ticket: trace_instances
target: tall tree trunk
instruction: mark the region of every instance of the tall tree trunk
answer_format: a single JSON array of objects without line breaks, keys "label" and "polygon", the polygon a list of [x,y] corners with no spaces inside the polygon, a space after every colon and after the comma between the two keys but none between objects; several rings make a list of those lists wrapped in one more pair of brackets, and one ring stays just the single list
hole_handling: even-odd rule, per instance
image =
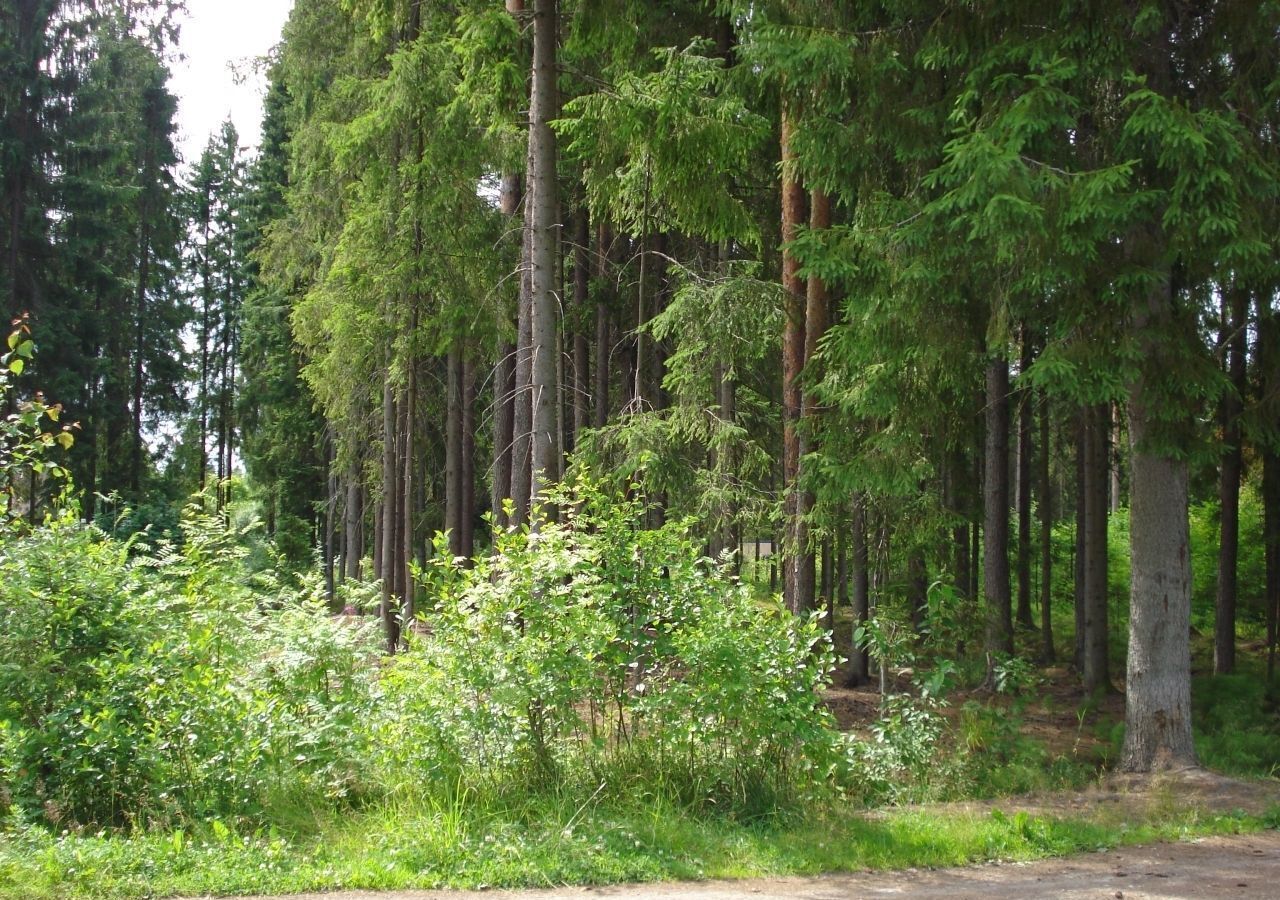
[{"label": "tall tree trunk", "polygon": [[557,334],[556,259],[557,197],[555,136],[549,124],[556,116],[556,47],[558,28],[555,0],[535,0],[530,131],[530,186],[531,226],[530,230],[532,373],[532,474],[530,498],[540,496],[558,471],[559,463],[556,452],[557,402],[556,356]]},{"label": "tall tree trunk", "polygon": [[[816,561],[810,534],[810,523],[815,503],[814,493],[805,484],[809,478],[804,458],[816,449],[816,432],[820,404],[810,389],[801,391],[800,421],[797,426],[798,459],[796,463],[795,516],[792,528],[794,551],[794,610],[803,611],[815,608]],[[802,371],[811,384],[817,376],[818,344],[827,329],[829,320],[829,295],[825,283],[818,276],[810,276],[807,281],[805,306],[802,325],[803,343]],[[819,189],[811,193],[810,216],[810,230],[816,232],[829,228],[831,223],[831,205],[829,197]]]},{"label": "tall tree trunk", "polygon": [[[1028,387],[1018,390],[1018,417],[1016,467],[1016,508],[1018,535],[1016,566],[1017,595],[1016,618],[1019,625],[1029,630],[1034,628],[1031,600],[1031,576],[1032,526],[1031,491],[1033,411],[1032,392]],[[1030,368],[1033,359],[1028,330],[1025,324],[1021,327],[1021,348],[1020,371],[1024,373]]]},{"label": "tall tree trunk", "polygon": [[[1260,437],[1258,442],[1262,464],[1263,535],[1265,572],[1264,604],[1267,620],[1267,679],[1270,683],[1274,677],[1277,638],[1280,627],[1280,427],[1275,424],[1280,417],[1273,413],[1263,419],[1273,424]],[[1266,410],[1280,410],[1280,316],[1272,307],[1271,291],[1259,291],[1256,298],[1258,327],[1255,366],[1262,375],[1260,382],[1261,396],[1258,403]]]},{"label": "tall tree trunk", "polygon": [[398,599],[396,594],[397,568],[398,502],[396,457],[397,425],[396,406],[391,380],[390,363],[391,354],[388,348],[386,355],[388,362],[384,374],[382,430],[382,492],[381,509],[382,519],[380,547],[381,555],[381,597],[380,614],[383,624],[387,653],[395,653],[399,642],[399,618]]},{"label": "tall tree trunk", "polygon": [[799,263],[789,248],[805,220],[805,195],[796,170],[791,117],[784,96],[781,121],[782,201],[781,237],[783,242],[782,281],[784,291],[783,374],[783,455],[784,537],[782,548],[784,603],[795,614],[809,609],[812,593],[806,593],[806,584],[812,584],[812,560],[808,553],[808,536],[804,521],[804,504],[798,480],[801,450],[800,425],[802,414],[802,395],[800,377],[804,363],[805,344],[806,284],[799,274]]},{"label": "tall tree trunk", "polygon": [[[945,486],[945,507],[958,520],[967,520],[969,516],[968,492],[962,485],[967,479],[968,468],[961,451],[952,448],[947,454]],[[969,596],[971,567],[968,524],[963,523],[953,526],[951,537],[952,549],[951,554],[954,567],[954,588],[961,596]]]},{"label": "tall tree trunk", "polygon": [[526,196],[525,226],[523,235],[515,377],[512,464],[509,494],[513,502],[513,524],[522,525],[528,522],[531,481],[532,413],[532,364],[533,360],[532,341],[531,273],[528,263],[529,240],[530,230],[528,226],[531,198]]},{"label": "tall tree trunk", "polygon": [[1046,663],[1053,663],[1056,657],[1051,622],[1052,582],[1052,528],[1053,518],[1050,467],[1051,407],[1047,396],[1042,396],[1040,406],[1039,496],[1040,528],[1040,626],[1043,658]]},{"label": "tall tree trunk", "polygon": [[461,417],[462,435],[461,460],[462,464],[460,524],[461,536],[461,555],[469,561],[475,556],[476,490],[476,476],[477,452],[476,429],[477,379],[475,363],[469,356],[464,355],[462,378],[462,408]]},{"label": "tall tree trunk", "polygon": [[[415,442],[414,437],[416,420],[417,376],[418,361],[411,357],[407,366],[407,384],[400,410],[400,432],[401,456],[400,462],[401,482],[399,486],[399,519],[400,537],[397,562],[400,587],[402,621],[406,627],[411,627],[416,614],[415,601],[415,587],[410,568],[414,559],[414,545],[416,502],[415,479]],[[418,322],[416,303],[412,313],[412,329],[416,330]]]},{"label": "tall tree trunk", "polygon": [[1222,300],[1223,327],[1230,387],[1222,398],[1219,412],[1224,444],[1220,472],[1221,532],[1219,546],[1215,615],[1214,674],[1231,674],[1235,668],[1235,646],[1239,533],[1239,501],[1243,459],[1241,417],[1246,387],[1246,361],[1249,294],[1238,286],[1224,293]]},{"label": "tall tree trunk", "polygon": [[493,383],[493,414],[494,428],[493,465],[490,504],[498,527],[503,529],[508,524],[504,508],[504,500],[509,499],[511,488],[515,403],[515,344],[504,341],[499,344],[498,352],[499,357],[494,366]]},{"label": "tall tree trunk", "polygon": [[594,418],[593,423],[596,428],[603,428],[608,422],[609,402],[610,358],[611,354],[609,305],[607,299],[612,294],[607,288],[609,254],[611,241],[609,231],[603,223],[597,227],[597,246],[594,277],[598,279],[598,295],[595,312],[595,359]]},{"label": "tall tree trunk", "polygon": [[327,487],[323,527],[322,552],[326,597],[331,607],[336,596],[336,553],[337,511],[340,488],[340,481],[335,463],[332,435],[326,434],[324,441],[324,460]]},{"label": "tall tree trunk", "polygon": [[1075,451],[1075,518],[1073,572],[1073,589],[1074,635],[1073,664],[1078,672],[1083,670],[1084,662],[1086,629],[1085,624],[1086,612],[1085,571],[1087,555],[1086,545],[1087,535],[1087,523],[1085,497],[1087,492],[1085,472],[1088,458],[1087,431],[1084,407],[1078,407],[1076,418]]},{"label": "tall tree trunk", "polygon": [[[869,620],[870,586],[870,563],[867,533],[867,515],[865,499],[859,496],[854,499],[853,520],[851,524],[852,538],[851,568],[852,572],[852,629],[854,633]],[[846,686],[855,687],[866,684],[869,679],[869,654],[865,648],[859,646],[856,640],[852,642]]]},{"label": "tall tree trunk", "polygon": [[1107,504],[1109,472],[1107,448],[1109,413],[1105,403],[1081,408],[1085,450],[1083,496],[1085,530],[1083,575],[1084,640],[1082,676],[1085,690],[1091,692],[1110,689],[1108,659],[1107,534]]},{"label": "tall tree trunk", "polygon": [[[141,219],[138,246],[138,268],[135,289],[133,368],[132,401],[132,426],[130,468],[128,488],[136,494],[141,491],[145,452],[145,443],[142,432],[143,402],[145,375],[146,296],[150,278],[151,248],[151,223],[144,189],[139,214]],[[144,171],[152,168],[144,162]],[[149,140],[147,156],[151,156]]]},{"label": "tall tree trunk", "polygon": [[[516,412],[519,395],[517,388],[517,343],[504,339],[499,342],[493,378],[493,418],[494,426],[491,504],[495,521],[500,529],[509,525],[503,502],[516,496],[513,492],[513,470],[517,433]],[[500,209],[512,229],[517,220],[522,192],[520,175],[505,172],[501,180]],[[523,263],[517,269],[516,310],[516,324],[517,342],[521,333],[522,311],[525,307],[526,293],[524,289]],[[517,14],[523,9],[521,0],[507,0],[507,11]],[[521,258],[523,255],[523,226],[517,231],[521,236]]]},{"label": "tall tree trunk", "polygon": [[[1129,386],[1131,595],[1126,694],[1125,735],[1120,767],[1128,771],[1147,771],[1196,764],[1191,727],[1189,638],[1191,597],[1188,468],[1184,458],[1151,446],[1151,425],[1159,412],[1148,407],[1148,371],[1142,372]],[[1163,351],[1175,318],[1175,298],[1167,271],[1136,308],[1133,322],[1147,366],[1153,369],[1172,354]]]},{"label": "tall tree trunk", "polygon": [[909,551],[907,561],[907,601],[913,629],[918,639],[923,639],[928,610],[928,577],[923,548],[915,547]]},{"label": "tall tree trunk", "polygon": [[1122,433],[1121,426],[1121,408],[1119,403],[1114,403],[1110,405],[1111,423],[1111,448],[1109,509],[1112,514],[1119,512],[1123,505],[1123,493],[1121,463]]},{"label": "tall tree trunk", "polygon": [[571,448],[576,449],[578,445],[579,435],[589,427],[590,394],[591,386],[587,327],[591,310],[589,292],[591,275],[590,252],[591,234],[587,209],[585,204],[578,209],[575,225],[573,276],[574,294],[573,364],[574,375],[572,404],[573,412],[573,423]]},{"label": "tall tree trunk", "polygon": [[984,487],[984,593],[987,609],[986,649],[989,655],[1012,654],[1014,649],[1008,547],[1009,499],[1009,371],[1007,361],[997,353],[988,360],[986,370],[986,425]]},{"label": "tall tree trunk", "polygon": [[346,580],[356,580],[361,577],[360,566],[363,553],[362,529],[363,513],[363,495],[361,483],[361,471],[358,459],[353,459],[348,466],[345,478],[346,486],[343,527],[344,547],[344,572]]},{"label": "tall tree trunk", "polygon": [[455,337],[447,356],[446,399],[445,482],[445,528],[448,532],[449,554],[455,558],[462,555],[462,502],[463,488],[462,389],[463,371],[461,339]]}]

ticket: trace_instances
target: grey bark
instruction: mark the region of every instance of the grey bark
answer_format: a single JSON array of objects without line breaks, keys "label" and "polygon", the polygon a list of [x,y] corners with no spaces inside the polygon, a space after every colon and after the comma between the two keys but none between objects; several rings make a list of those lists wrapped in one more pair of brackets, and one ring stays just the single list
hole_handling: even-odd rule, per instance
[{"label": "grey bark", "polygon": [[556,260],[557,198],[555,134],[549,125],[556,115],[555,78],[557,27],[556,0],[535,0],[530,133],[530,192],[531,341],[532,437],[530,499],[540,496],[558,471],[559,463],[556,452],[557,404],[556,354],[557,334]]},{"label": "grey bark", "polygon": [[[1189,642],[1191,593],[1188,481],[1187,462],[1151,443],[1152,400],[1148,395],[1147,371],[1142,373],[1130,384],[1128,417],[1131,447],[1130,523],[1131,581],[1130,620],[1126,688],[1125,736],[1120,766],[1126,771],[1148,771],[1196,764],[1191,727]],[[1165,340],[1176,310],[1171,283],[1167,271],[1136,308],[1133,322],[1149,366],[1159,362],[1158,341]]]}]

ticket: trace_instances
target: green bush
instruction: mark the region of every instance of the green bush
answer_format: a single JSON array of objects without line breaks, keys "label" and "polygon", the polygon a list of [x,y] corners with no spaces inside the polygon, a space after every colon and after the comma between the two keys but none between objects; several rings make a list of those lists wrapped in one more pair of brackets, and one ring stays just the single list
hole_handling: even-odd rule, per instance
[{"label": "green bush", "polygon": [[24,812],[55,824],[127,825],[179,818],[261,817],[285,797],[297,803],[325,804],[358,793],[366,730],[359,727],[373,708],[369,634],[328,616],[316,590],[286,588],[267,579],[246,584],[237,535],[192,508],[184,520],[181,546],[162,543],[154,551],[115,539],[66,515],[28,533],[8,533],[0,541],[0,791]]},{"label": "green bush", "polygon": [[561,522],[539,520],[535,531],[516,530],[496,535],[496,555],[467,568],[449,559],[442,544],[422,580],[433,604],[423,616],[431,633],[390,665],[383,683],[387,707],[377,742],[387,756],[382,771],[441,784],[562,786],[579,777],[602,792],[657,791],[686,803],[748,813],[824,783],[838,738],[816,695],[833,663],[829,640],[815,618],[797,622],[775,602],[757,603],[749,589],[702,555],[687,523],[673,522],[647,531],[640,501],[615,499],[583,480],[553,500],[562,511]]}]

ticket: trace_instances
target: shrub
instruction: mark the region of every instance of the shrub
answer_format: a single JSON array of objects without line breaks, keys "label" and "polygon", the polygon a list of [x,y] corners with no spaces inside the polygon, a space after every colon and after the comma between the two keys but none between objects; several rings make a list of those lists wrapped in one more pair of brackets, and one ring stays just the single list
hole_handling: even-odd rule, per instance
[{"label": "shrub", "polygon": [[815,617],[798,622],[775,602],[757,603],[750,590],[702,555],[688,523],[674,522],[645,530],[642,502],[611,497],[585,478],[554,499],[563,518],[496,535],[496,555],[469,569],[445,555],[443,542],[422,581],[432,600],[424,618],[431,633],[394,661],[383,684],[389,709],[378,744],[386,751],[388,772],[415,768],[447,785],[466,773],[468,782],[521,783],[553,787],[580,773],[605,791],[631,789],[637,782],[685,802],[744,812],[823,783],[837,739],[816,694],[834,660],[828,639]]},{"label": "shrub", "polygon": [[291,589],[266,577],[245,581],[238,535],[192,507],[184,519],[181,545],[162,543],[152,550],[117,540],[66,515],[27,534],[8,534],[0,545],[0,788],[18,808],[55,824],[128,825],[175,818],[260,817],[284,795],[300,803],[325,804],[360,793],[364,722],[373,707],[374,687],[369,672],[369,634],[328,616],[314,584]]}]

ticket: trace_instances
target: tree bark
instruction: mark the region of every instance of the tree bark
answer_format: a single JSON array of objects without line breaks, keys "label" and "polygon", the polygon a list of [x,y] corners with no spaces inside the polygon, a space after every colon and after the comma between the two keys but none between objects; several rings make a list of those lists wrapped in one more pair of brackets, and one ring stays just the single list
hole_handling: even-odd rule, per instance
[{"label": "tree bark", "polygon": [[[816,434],[820,405],[810,386],[818,376],[818,345],[829,324],[829,293],[823,279],[811,274],[806,283],[806,299],[802,325],[803,341],[802,371],[810,387],[801,391],[801,406],[797,440],[798,444],[796,506],[793,533],[795,570],[794,579],[795,596],[794,607],[797,611],[814,609],[815,605],[816,560],[810,535],[810,520],[814,510],[815,496],[806,483],[810,478],[804,458],[817,449]],[[827,229],[831,226],[831,205],[829,197],[821,190],[814,190],[811,195],[809,228],[815,232]]]},{"label": "tree bark", "polygon": [[447,354],[445,446],[445,513],[444,526],[448,534],[449,554],[455,558],[462,555],[462,500],[463,490],[462,387],[463,371],[461,340],[455,337]]},{"label": "tree bark", "polygon": [[472,359],[464,353],[462,374],[461,449],[461,507],[459,517],[459,525],[461,533],[461,556],[470,561],[475,556],[476,494],[476,472],[477,466],[476,425],[477,381],[476,368]]},{"label": "tree bark", "polygon": [[[870,584],[869,551],[867,534],[866,500],[858,496],[854,501],[853,520],[851,524],[852,538],[851,568],[852,582],[852,629],[854,633],[869,620]],[[865,648],[859,647],[855,639],[851,645],[846,687],[857,687],[869,682],[869,655]]]},{"label": "tree bark", "polygon": [[1083,445],[1085,449],[1083,495],[1085,529],[1083,575],[1084,638],[1082,667],[1083,685],[1087,692],[1109,689],[1108,647],[1107,556],[1107,503],[1109,471],[1107,457],[1108,407],[1104,404],[1083,407],[1081,411],[1084,432]]},{"label": "tree bark", "polygon": [[1055,661],[1055,651],[1051,620],[1052,584],[1052,526],[1053,520],[1050,466],[1051,407],[1047,396],[1042,396],[1040,407],[1039,495],[1040,529],[1040,625],[1043,659],[1047,664]]},{"label": "tree bark", "polygon": [[1121,408],[1119,404],[1110,404],[1111,426],[1110,496],[1109,494],[1110,505],[1109,509],[1112,514],[1119,512],[1123,505],[1123,495],[1121,461],[1122,434],[1121,429]]},{"label": "tree bark", "polygon": [[[1148,394],[1149,371],[1143,371],[1129,387],[1131,588],[1130,623],[1126,685],[1125,735],[1120,768],[1129,771],[1148,771],[1196,764],[1191,727],[1189,638],[1191,597],[1188,476],[1186,459],[1151,445],[1151,425],[1157,413]],[[1133,324],[1150,371],[1160,364],[1162,346],[1175,316],[1175,298],[1167,271],[1134,310]]]},{"label": "tree bark", "polygon": [[1241,419],[1246,383],[1246,359],[1249,294],[1238,286],[1224,293],[1222,300],[1223,326],[1230,386],[1222,398],[1219,411],[1223,440],[1219,488],[1221,519],[1215,611],[1214,674],[1231,674],[1235,669],[1235,645],[1239,542],[1239,505],[1243,455]]},{"label": "tree bark", "polygon": [[531,456],[533,421],[532,392],[532,339],[531,274],[528,262],[530,229],[529,224],[531,197],[526,196],[525,224],[522,243],[522,261],[520,269],[520,294],[517,321],[517,343],[515,373],[512,466],[509,494],[513,502],[512,525],[522,525],[528,522],[531,485]]},{"label": "tree bark", "polygon": [[1009,373],[1007,360],[995,354],[988,361],[986,369],[986,426],[984,488],[984,593],[987,609],[986,650],[989,655],[1014,653],[1008,546],[1009,499]]},{"label": "tree bark", "polygon": [[556,439],[558,386],[556,374],[557,318],[556,276],[557,213],[556,151],[555,136],[549,124],[556,116],[556,46],[558,30],[555,0],[535,0],[530,129],[530,215],[532,441],[530,499],[541,496],[559,470]]},{"label": "tree bark", "polygon": [[1078,407],[1076,418],[1075,449],[1075,517],[1073,575],[1073,608],[1075,629],[1074,634],[1073,664],[1078,672],[1083,670],[1086,632],[1085,621],[1086,615],[1085,570],[1087,555],[1086,547],[1087,525],[1085,498],[1087,492],[1085,471],[1088,452],[1086,437],[1087,431],[1083,407]]},{"label": "tree bark", "polygon": [[396,404],[390,378],[390,351],[387,350],[388,365],[384,371],[382,440],[382,492],[381,563],[380,567],[381,587],[380,615],[383,624],[386,650],[390,654],[395,653],[399,642],[399,614],[396,591],[397,525],[397,516],[396,421]]},{"label": "tree bark", "polygon": [[785,97],[781,117],[782,203],[781,237],[783,242],[782,281],[784,292],[783,375],[783,488],[784,492],[783,589],[784,601],[788,609],[797,614],[806,611],[811,603],[811,592],[806,595],[806,583],[812,584],[812,560],[808,554],[808,537],[804,522],[804,505],[798,480],[801,451],[800,426],[802,415],[802,396],[800,378],[804,363],[805,344],[806,284],[799,274],[799,263],[789,248],[805,218],[805,196],[795,168],[796,164],[792,143],[792,122]]},{"label": "tree bark", "polygon": [[[1274,677],[1277,633],[1280,628],[1280,427],[1275,424],[1279,417],[1272,415],[1265,418],[1272,423],[1271,428],[1263,431],[1258,442],[1262,465],[1263,535],[1265,574],[1264,605],[1267,621],[1267,679],[1269,684]],[[1255,366],[1262,375],[1260,404],[1266,409],[1275,410],[1280,406],[1280,317],[1272,307],[1270,291],[1259,291],[1256,298],[1258,326]]]},{"label": "tree bark", "polygon": [[[1032,393],[1028,387],[1018,390],[1018,418],[1016,466],[1016,509],[1018,533],[1016,564],[1017,597],[1016,618],[1019,625],[1029,630],[1035,628],[1031,605],[1031,576],[1032,524],[1031,493],[1033,410]],[[1030,367],[1033,360],[1027,326],[1023,325],[1021,332],[1021,348],[1020,371],[1025,373]]]},{"label": "tree bark", "polygon": [[591,386],[589,345],[587,327],[591,310],[589,292],[591,275],[590,254],[591,236],[588,211],[585,204],[579,208],[575,225],[573,276],[575,314],[573,336],[573,364],[574,376],[572,406],[573,410],[573,427],[570,445],[574,450],[578,445],[579,435],[589,427],[590,395]]},{"label": "tree bark", "polygon": [[361,558],[363,554],[362,526],[363,516],[363,494],[361,486],[361,471],[358,459],[353,459],[347,468],[345,479],[345,500],[343,526],[344,550],[344,579],[355,580],[360,578]]},{"label": "tree bark", "polygon": [[607,280],[609,276],[608,264],[611,240],[609,232],[605,225],[599,224],[597,230],[597,245],[594,276],[599,280],[595,316],[595,348],[594,427],[602,428],[607,424],[609,411],[609,392],[611,348],[610,343],[610,320],[608,298],[613,293],[608,289]]},{"label": "tree bark", "polygon": [[[417,360],[411,357],[408,362],[405,395],[400,405],[399,422],[401,453],[400,465],[401,479],[398,504],[400,540],[397,546],[397,568],[401,600],[400,611],[403,624],[411,628],[416,613],[415,602],[415,588],[411,571],[414,553],[416,499],[414,469],[417,386]],[[412,314],[412,329],[416,330],[419,321],[416,306]]]}]

